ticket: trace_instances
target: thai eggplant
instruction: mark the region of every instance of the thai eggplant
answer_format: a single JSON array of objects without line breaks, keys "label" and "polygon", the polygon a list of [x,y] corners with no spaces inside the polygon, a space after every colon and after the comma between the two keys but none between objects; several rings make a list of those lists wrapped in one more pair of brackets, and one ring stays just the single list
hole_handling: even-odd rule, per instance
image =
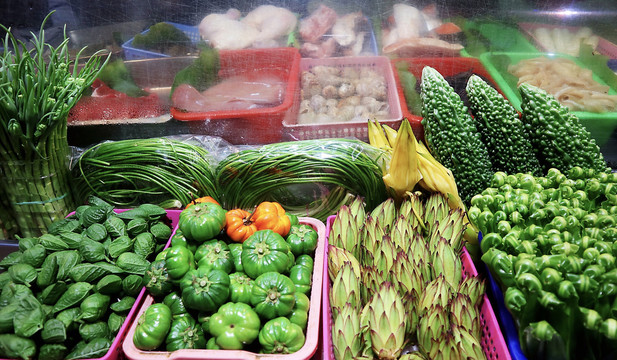
[{"label": "thai eggplant", "polygon": [[508,174],[498,171],[492,178],[490,187],[472,198],[468,214],[470,219],[482,232],[481,248],[483,252],[482,259],[504,291],[504,303],[516,320],[521,348],[529,359],[601,359],[614,357],[617,350],[617,332],[611,327],[617,323],[617,271],[615,259],[617,252],[617,196],[617,174],[573,167],[565,173],[551,167],[545,176],[535,177],[529,174]]}]

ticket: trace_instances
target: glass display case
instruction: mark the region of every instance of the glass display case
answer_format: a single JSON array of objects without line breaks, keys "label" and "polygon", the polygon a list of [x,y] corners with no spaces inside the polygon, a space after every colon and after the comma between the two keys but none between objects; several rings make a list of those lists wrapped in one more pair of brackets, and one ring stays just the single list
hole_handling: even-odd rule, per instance
[{"label": "glass display case", "polygon": [[[388,58],[452,58],[469,57],[478,59],[507,98],[517,104],[516,83],[510,73],[503,74],[508,64],[535,57],[536,53],[565,55],[578,58],[580,41],[587,44],[578,65],[593,72],[592,77],[606,87],[601,90],[613,95],[615,82],[613,71],[617,68],[617,31],[613,25],[616,8],[614,4],[598,1],[425,1],[407,2],[385,1],[273,1],[263,2],[229,1],[178,1],[164,0],[99,2],[95,1],[10,1],[3,3],[2,24],[9,27],[22,39],[29,39],[30,31],[37,30],[47,13],[54,11],[45,27],[47,40],[58,43],[64,26],[73,52],[86,47],[83,57],[103,48],[111,53],[110,61],[121,59],[133,82],[150,95],[111,100],[84,100],[69,116],[69,139],[72,146],[85,147],[104,140],[192,133],[220,136],[236,144],[264,143],[309,137],[354,136],[367,139],[362,122],[376,113],[346,105],[334,116],[316,116],[315,112],[325,112],[325,107],[307,114],[308,97],[300,95],[287,99],[283,93],[275,105],[254,104],[270,117],[270,126],[254,118],[260,111],[254,110],[245,118],[237,102],[231,112],[198,111],[186,117],[183,109],[174,112],[173,99],[170,95],[176,74],[198,55],[200,45],[211,46],[219,50],[273,49],[283,46],[298,49],[302,58],[299,70],[306,71],[305,60],[311,58],[328,65],[330,57],[384,56]],[[606,160],[614,169],[617,155],[616,136],[617,114],[609,96],[608,107],[588,111],[577,107],[576,113],[601,147]],[[376,119],[395,123],[403,116],[421,118],[420,114],[406,113],[405,97],[371,103],[372,108],[383,106]],[[166,22],[176,38],[174,46],[139,44],[152,25]],[[299,82],[295,92],[304,94],[300,75],[286,74],[280,80],[283,87]],[[265,125],[274,136],[250,136]],[[385,86],[394,87],[393,80],[385,76]],[[561,97],[583,96],[575,91]],[[271,50],[271,58],[279,56],[276,50]],[[421,125],[416,125],[417,136],[421,134]],[[569,73],[559,78],[574,77]]]}]

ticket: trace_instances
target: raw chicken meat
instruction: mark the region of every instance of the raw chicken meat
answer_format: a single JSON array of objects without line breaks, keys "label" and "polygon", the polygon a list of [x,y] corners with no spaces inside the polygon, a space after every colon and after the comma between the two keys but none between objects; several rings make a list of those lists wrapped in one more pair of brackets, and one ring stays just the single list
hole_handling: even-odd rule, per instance
[{"label": "raw chicken meat", "polygon": [[396,25],[397,39],[405,39],[415,37],[419,37],[428,30],[425,20],[421,12],[415,7],[401,3],[393,5],[393,15]]},{"label": "raw chicken meat", "polygon": [[330,30],[337,20],[338,15],[334,10],[321,3],[318,8],[314,11],[306,18],[300,21],[299,30],[300,35],[305,42],[317,42],[324,34]]},{"label": "raw chicken meat", "polygon": [[198,28],[201,36],[204,40],[208,40],[215,49],[228,49],[232,50],[250,47],[259,35],[259,31],[253,27],[243,23],[238,20],[239,15],[239,11],[235,9],[230,9],[227,13],[223,14],[214,13],[206,16],[200,23]]},{"label": "raw chicken meat", "polygon": [[432,4],[421,10],[409,5],[400,3],[393,5],[393,22],[389,29],[384,29],[382,40],[383,45],[382,52],[385,54],[392,54],[401,57],[430,56],[458,56],[463,46],[457,43],[445,41],[439,38],[444,29],[441,29],[442,22],[439,18],[436,6]]},{"label": "raw chicken meat", "polygon": [[191,86],[186,84],[182,84],[177,87],[172,95],[172,103],[174,107],[190,112],[201,112],[231,110],[246,110],[259,107],[274,106],[279,105],[282,101],[285,88],[285,84],[280,77],[270,74],[249,74],[245,75],[237,75],[226,79],[200,93],[200,92]]},{"label": "raw chicken meat", "polygon": [[337,48],[337,44],[335,38],[329,38],[319,43],[313,43],[307,42],[303,43],[300,49],[300,53],[305,57],[316,58],[321,58],[330,57],[335,52]]},{"label": "raw chicken meat", "polygon": [[254,41],[254,46],[259,48],[274,47],[279,46],[280,38],[285,37],[293,31],[297,24],[297,18],[292,12],[284,8],[271,5],[262,5],[249,12],[241,21],[241,22],[258,30],[259,34]]},{"label": "raw chicken meat", "polygon": [[199,31],[202,38],[210,42],[214,48],[232,50],[253,47],[261,48],[283,46],[287,36],[294,30],[297,24],[297,17],[287,9],[270,5],[263,5],[256,8],[241,19],[241,13],[236,9],[230,9],[224,14],[212,13],[203,18],[199,26]]},{"label": "raw chicken meat", "polygon": [[337,42],[341,46],[348,46],[354,44],[356,41],[356,27],[358,22],[362,20],[363,16],[361,12],[354,12],[342,16],[338,18],[332,28],[331,33],[333,37]]}]

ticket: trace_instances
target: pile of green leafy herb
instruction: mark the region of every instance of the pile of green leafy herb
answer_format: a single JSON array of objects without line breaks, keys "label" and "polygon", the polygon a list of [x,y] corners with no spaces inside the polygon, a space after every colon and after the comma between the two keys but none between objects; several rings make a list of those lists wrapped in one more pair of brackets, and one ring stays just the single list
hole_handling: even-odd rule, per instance
[{"label": "pile of green leafy herb", "polygon": [[52,360],[87,358],[99,358],[106,354],[143,288],[142,277],[155,256],[164,246],[171,236],[170,221],[164,208],[148,203],[124,212],[116,211],[113,206],[95,197],[90,197],[88,205],[79,206],[75,213],[50,225],[47,233],[37,237],[19,238],[19,249],[0,261],[0,267],[7,271],[0,273],[0,357],[30,359],[34,358]]}]

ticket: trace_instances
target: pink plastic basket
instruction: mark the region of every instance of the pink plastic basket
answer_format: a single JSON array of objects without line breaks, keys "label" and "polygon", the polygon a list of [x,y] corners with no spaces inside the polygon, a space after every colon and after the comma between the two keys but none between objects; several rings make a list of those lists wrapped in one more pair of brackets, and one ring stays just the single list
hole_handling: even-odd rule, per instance
[{"label": "pink plastic basket", "polygon": [[[387,119],[379,120],[380,124],[386,124],[397,129],[401,122],[403,115],[393,69],[388,58],[384,56],[358,56],[356,57],[337,57],[320,59],[304,58],[300,59],[299,78],[303,72],[320,65],[337,67],[342,68],[346,67],[359,68],[372,68],[379,73],[384,76],[387,89],[387,100],[389,107],[389,113]],[[368,129],[367,125],[368,119],[358,122],[337,122],[321,124],[297,124],[297,112],[294,117],[283,120],[283,140],[302,140],[324,138],[354,137],[368,142]],[[300,92],[298,92],[296,103],[300,103]]]},{"label": "pink plastic basket", "polygon": [[[550,49],[545,48],[539,40],[534,34],[534,30],[538,28],[546,28],[550,29],[557,28],[564,28],[569,30],[572,32],[578,31],[579,27],[554,25],[550,24],[530,23],[523,22],[518,25],[524,33],[530,38],[534,41],[535,45],[540,49],[544,51],[548,51]],[[605,55],[612,59],[617,59],[617,45],[616,45],[602,37],[600,37],[596,50],[599,54]]]},{"label": "pink plastic basket", "polygon": [[[319,220],[308,217],[299,217],[299,223],[309,225],[317,231],[319,239],[315,254],[311,293],[305,344],[300,350],[291,354],[265,354],[255,353],[243,350],[216,350],[196,349],[178,350],[173,352],[157,351],[144,351],[136,348],[132,341],[137,322],[133,320],[123,345],[124,354],[128,359],[137,360],[196,360],[201,359],[224,360],[236,359],[243,360],[297,360],[310,359],[317,352],[320,330],[320,314],[324,273],[323,272],[326,244],[325,236],[326,232],[325,225]],[[155,300],[148,294],[134,319],[138,319],[141,315]]]},{"label": "pink plastic basket", "polygon": [[[511,360],[510,354],[491,304],[485,293],[481,309],[480,317],[482,328],[482,335],[481,344],[488,360]],[[328,275],[327,263],[328,249],[328,238],[331,226],[336,216],[336,214],[328,217],[327,221],[326,236],[326,251],[324,252],[323,271],[324,275],[323,288],[323,309],[322,313],[323,317],[322,322],[323,325],[322,338],[323,347],[322,360],[334,360],[334,354],[332,348],[331,328],[332,326],[332,317],[329,299],[329,293],[331,285]],[[462,263],[464,276],[477,276],[478,274],[472,259],[465,248],[462,255]]]}]

